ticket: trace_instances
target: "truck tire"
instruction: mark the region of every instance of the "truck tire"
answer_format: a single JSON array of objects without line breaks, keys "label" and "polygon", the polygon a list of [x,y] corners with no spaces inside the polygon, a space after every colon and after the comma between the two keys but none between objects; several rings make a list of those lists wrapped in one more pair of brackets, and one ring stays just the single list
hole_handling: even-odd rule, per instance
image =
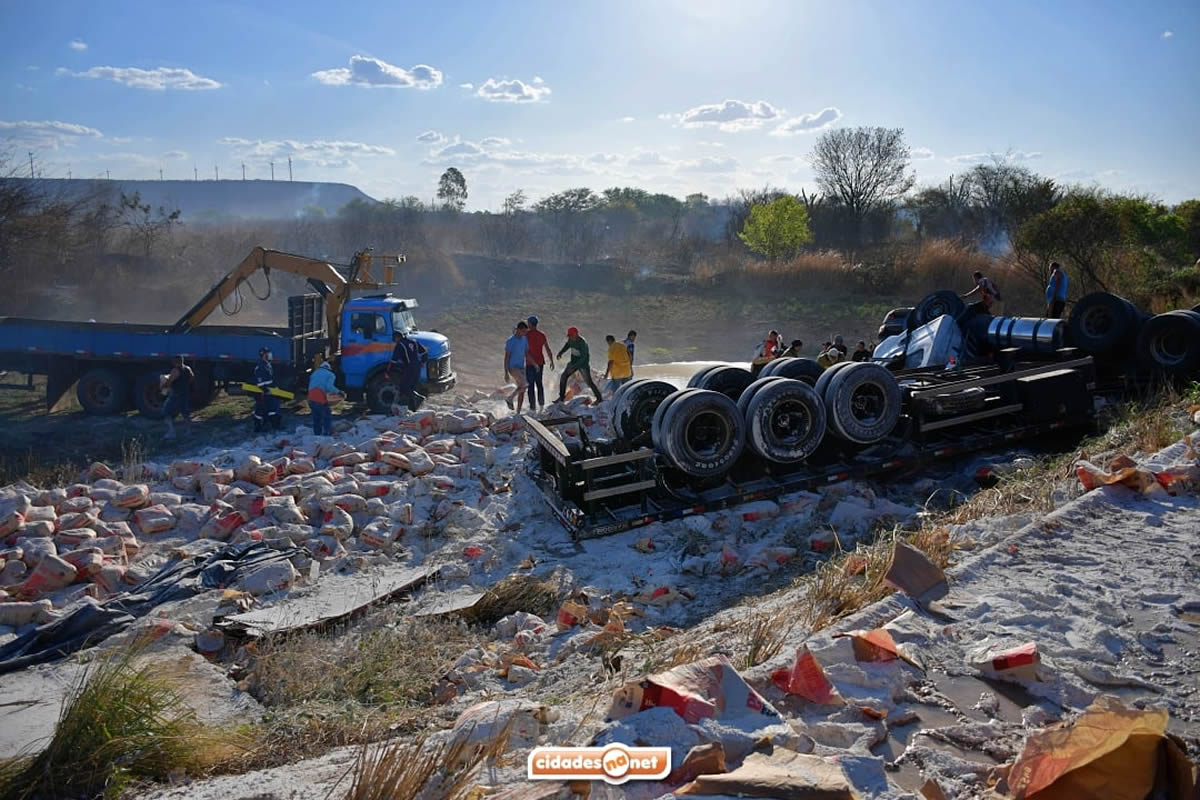
[{"label": "truck tire", "polygon": [[[804,358],[786,358],[772,362],[770,375],[803,381],[813,387],[825,369],[813,359]],[[764,369],[763,376],[767,374]]]},{"label": "truck tire", "polygon": [[815,451],[825,436],[827,416],[824,403],[813,387],[799,380],[779,378],[757,388],[745,412],[747,446],[760,457],[775,463],[792,464],[802,461]]},{"label": "truck tire", "polygon": [[1200,368],[1200,312],[1177,310],[1156,315],[1142,326],[1137,343],[1138,362],[1157,371],[1174,375],[1187,374]]},{"label": "truck tire", "polygon": [[164,410],[165,398],[160,389],[161,372],[152,371],[140,374],[134,383],[133,398],[134,407],[140,415],[152,419],[160,419],[164,417]]},{"label": "truck tire", "polygon": [[[380,372],[368,381],[365,390],[365,399],[371,411],[375,413],[388,413],[393,406],[401,403],[401,394],[398,388],[384,373]],[[406,406],[407,399],[403,402]]]},{"label": "truck tire", "polygon": [[814,387],[820,397],[824,398],[827,387],[837,373],[857,362],[853,362],[845,361],[824,369],[814,385]]},{"label": "truck tire", "polygon": [[755,379],[772,376],[776,367],[784,361],[789,360],[784,357],[779,357],[773,359],[762,366],[755,377]]},{"label": "truck tire", "polygon": [[919,302],[913,309],[908,320],[909,330],[925,325],[943,315],[950,315],[956,319],[961,316],[966,309],[966,304],[959,294],[950,290],[939,290],[928,295]]},{"label": "truck tire", "polygon": [[707,367],[694,374],[689,380],[686,388],[700,388],[700,383],[708,373],[726,365],[720,364]]},{"label": "truck tire", "polygon": [[739,458],[745,446],[745,423],[732,400],[724,394],[709,390],[696,390],[676,399],[666,413],[660,430],[663,448],[668,461],[681,472],[696,478],[712,478],[725,474]]},{"label": "truck tire", "polygon": [[77,397],[81,406],[86,413],[94,415],[110,415],[119,413],[125,409],[128,395],[128,385],[126,380],[118,371],[108,368],[93,368],[84,373],[77,381]]},{"label": "truck tire", "polygon": [[745,419],[751,401],[759,389],[766,385],[775,381],[786,380],[782,377],[770,376],[758,378],[747,387],[742,393],[737,402],[739,411]]},{"label": "truck tire", "polygon": [[1073,306],[1068,322],[1068,331],[1072,345],[1086,352],[1097,355],[1130,350],[1137,339],[1136,332],[1140,319],[1140,314],[1130,302],[1118,296],[1105,292],[1094,292],[1083,297]]},{"label": "truck tire", "polygon": [[834,433],[844,439],[859,444],[870,444],[881,440],[895,428],[901,413],[901,390],[894,376],[881,365],[861,362],[850,364],[836,374],[825,389],[823,396],[829,427]]},{"label": "truck tire", "polygon": [[658,408],[668,396],[676,392],[675,386],[663,381],[645,379],[624,385],[614,404],[613,417],[614,426],[618,436],[626,440],[632,440],[650,432],[653,418]]},{"label": "truck tire", "polygon": [[694,388],[720,392],[736,403],[741,394],[753,381],[750,371],[746,369],[729,365],[722,365],[707,371]]},{"label": "truck tire", "polygon": [[1199,303],[1192,307],[1191,311],[1198,313],[1200,313],[1200,303]]},{"label": "truck tire", "polygon": [[653,446],[661,452],[665,452],[665,447],[663,443],[663,420],[671,405],[683,396],[701,390],[693,389],[683,389],[668,395],[657,407],[651,421],[651,438]]}]

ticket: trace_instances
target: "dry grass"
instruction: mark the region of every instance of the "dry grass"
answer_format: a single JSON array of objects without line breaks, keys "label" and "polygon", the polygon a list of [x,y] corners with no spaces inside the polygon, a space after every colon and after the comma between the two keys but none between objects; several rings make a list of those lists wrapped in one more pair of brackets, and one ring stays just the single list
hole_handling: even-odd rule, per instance
[{"label": "dry grass", "polygon": [[7,800],[30,800],[47,797],[114,797],[136,780],[165,780],[172,772],[202,772],[214,761],[230,757],[239,743],[235,738],[217,736],[200,725],[176,689],[172,676],[163,674],[160,664],[138,664],[142,643],[94,662],[84,671],[64,701],[55,731],[47,747],[36,755],[7,762],[0,771],[0,798]]},{"label": "dry grass", "polygon": [[503,752],[507,737],[503,736],[483,748],[477,748],[463,738],[451,743],[430,748],[423,737],[412,743],[396,742],[380,747],[363,746],[353,767],[351,788],[344,796],[345,800],[391,800],[422,797],[456,800],[468,797],[468,785],[479,766],[487,759],[496,757]]},{"label": "dry grass", "polygon": [[[976,270],[992,275],[997,267],[996,261],[987,255],[971,249],[954,240],[939,239],[923,241],[907,266],[904,277],[913,287],[926,291],[948,288],[963,287],[962,292],[971,285],[971,275]],[[996,277],[997,282],[1002,282],[1001,278]]]},{"label": "dry grass", "polygon": [[778,615],[759,613],[752,616],[743,628],[748,638],[744,666],[748,668],[756,666],[769,660],[778,655],[797,623],[794,619],[790,620],[781,620]]},{"label": "dry grass", "polygon": [[559,604],[558,593],[554,584],[527,574],[515,574],[507,577],[499,582],[488,591],[472,609],[471,620],[478,623],[490,625],[519,610],[545,617],[553,616]]},{"label": "dry grass", "polygon": [[244,771],[248,762],[257,767],[278,765],[325,752],[330,747],[376,741],[401,731],[416,732],[436,722],[431,689],[453,661],[483,638],[458,618],[405,618],[399,609],[381,609],[340,635],[304,634],[258,643],[249,678],[251,693],[269,710],[263,723],[251,732],[258,744],[230,770]]}]

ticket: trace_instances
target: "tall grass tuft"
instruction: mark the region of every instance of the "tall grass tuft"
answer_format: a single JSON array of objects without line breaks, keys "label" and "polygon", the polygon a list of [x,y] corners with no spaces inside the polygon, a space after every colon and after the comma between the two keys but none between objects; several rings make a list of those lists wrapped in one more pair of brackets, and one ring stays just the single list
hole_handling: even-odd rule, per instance
[{"label": "tall grass tuft", "polygon": [[463,737],[450,743],[431,748],[423,738],[414,743],[394,742],[385,746],[364,745],[360,750],[352,771],[352,784],[344,800],[395,800],[399,798],[423,798],[443,800],[460,800],[469,796],[468,785],[480,764],[487,758],[494,757],[503,751],[507,737],[480,748]]},{"label": "tall grass tuft", "polygon": [[136,647],[118,652],[92,663],[81,675],[63,703],[56,729],[46,748],[36,755],[8,763],[0,772],[0,800],[34,800],[69,797],[115,797],[135,780],[165,780],[171,772],[202,767],[201,759],[208,751],[205,732],[168,678],[161,675],[161,667],[134,663],[140,648]]}]

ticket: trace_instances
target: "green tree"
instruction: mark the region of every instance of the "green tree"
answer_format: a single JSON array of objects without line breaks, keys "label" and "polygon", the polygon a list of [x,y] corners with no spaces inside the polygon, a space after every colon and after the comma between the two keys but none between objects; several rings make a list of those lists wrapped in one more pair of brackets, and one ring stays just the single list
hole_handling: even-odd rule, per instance
[{"label": "green tree", "polygon": [[750,249],[773,261],[795,256],[812,238],[808,223],[808,213],[804,203],[789,194],[766,204],[753,205],[739,237]]},{"label": "green tree", "polygon": [[1191,199],[1177,205],[1174,210],[1175,215],[1179,218],[1183,228],[1184,243],[1190,258],[1195,259],[1200,258],[1200,199]]},{"label": "green tree", "polygon": [[437,193],[437,197],[442,203],[443,210],[461,212],[464,208],[468,196],[466,179],[456,167],[450,167],[440,177]]}]

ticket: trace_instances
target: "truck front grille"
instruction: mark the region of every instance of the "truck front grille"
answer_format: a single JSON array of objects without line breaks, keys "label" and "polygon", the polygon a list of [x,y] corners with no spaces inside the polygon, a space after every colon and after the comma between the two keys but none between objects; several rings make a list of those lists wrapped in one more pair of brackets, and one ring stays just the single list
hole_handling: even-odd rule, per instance
[{"label": "truck front grille", "polygon": [[433,381],[439,380],[449,376],[451,371],[450,362],[450,355],[427,362],[427,374],[428,380]]}]

